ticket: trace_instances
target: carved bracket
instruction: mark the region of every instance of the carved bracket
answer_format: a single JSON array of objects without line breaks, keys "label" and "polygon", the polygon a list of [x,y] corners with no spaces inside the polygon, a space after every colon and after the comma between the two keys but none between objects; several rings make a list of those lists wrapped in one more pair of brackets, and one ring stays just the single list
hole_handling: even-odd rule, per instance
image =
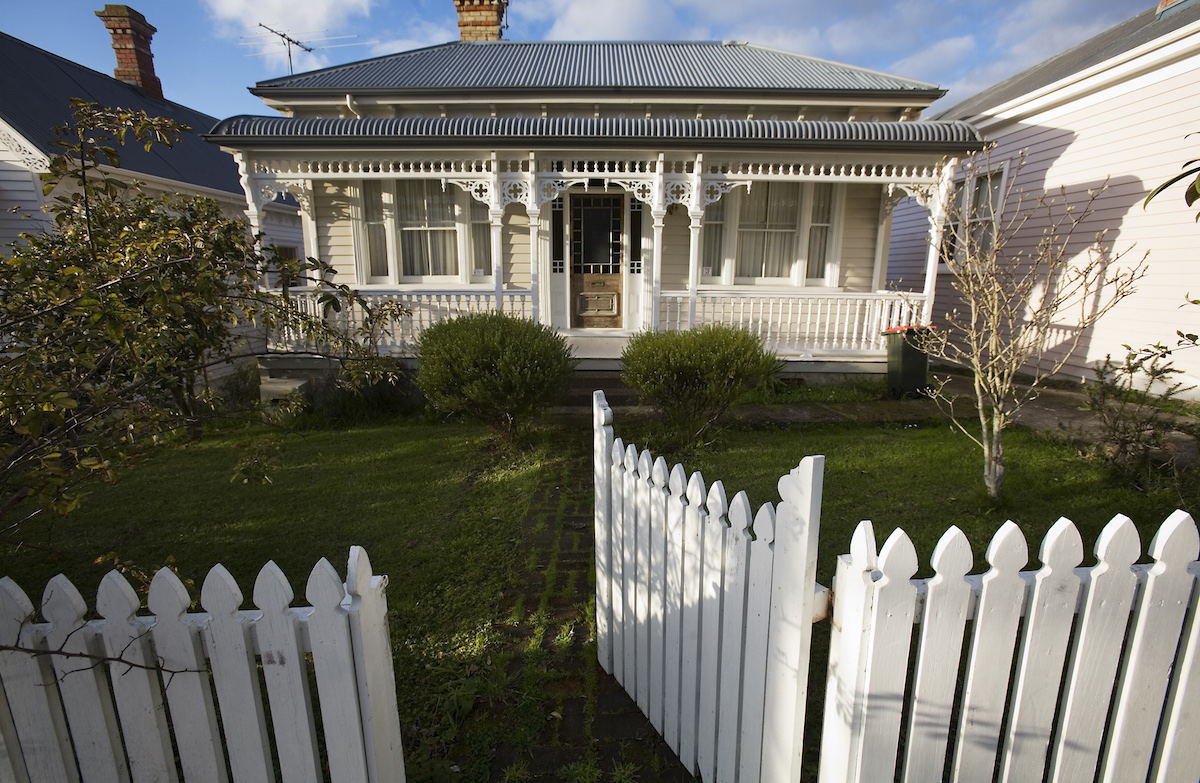
[{"label": "carved bracket", "polygon": [[655,185],[654,180],[630,180],[608,179],[607,182],[618,185],[628,191],[639,201],[647,205],[651,205],[654,193]]},{"label": "carved bracket", "polygon": [[693,185],[690,179],[668,179],[665,184],[664,192],[665,198],[665,205],[681,204],[690,207],[692,202],[693,190]]},{"label": "carved bracket", "polygon": [[41,153],[23,144],[21,140],[6,131],[0,130],[0,143],[19,156],[23,165],[35,173],[44,173],[49,171],[48,159]]},{"label": "carved bracket", "polygon": [[497,195],[493,192],[492,179],[461,179],[443,178],[442,183],[444,188],[446,184],[453,184],[465,190],[476,200],[486,205],[490,208],[497,208],[501,206],[498,202]]},{"label": "carved bracket", "polygon": [[726,194],[735,188],[744,185],[749,193],[752,186],[752,181],[748,180],[737,181],[723,180],[709,180],[703,182],[702,193],[703,197],[702,202],[703,207],[718,201]]}]

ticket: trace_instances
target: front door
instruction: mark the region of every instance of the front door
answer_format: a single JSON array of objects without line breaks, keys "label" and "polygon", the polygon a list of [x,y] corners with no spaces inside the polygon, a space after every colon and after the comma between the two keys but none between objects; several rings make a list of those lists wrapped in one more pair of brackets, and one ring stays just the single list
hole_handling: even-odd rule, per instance
[{"label": "front door", "polygon": [[624,198],[619,195],[572,195],[571,200],[571,219],[570,238],[572,271],[570,284],[571,306],[571,326],[577,328],[620,328],[622,324],[622,247]]}]

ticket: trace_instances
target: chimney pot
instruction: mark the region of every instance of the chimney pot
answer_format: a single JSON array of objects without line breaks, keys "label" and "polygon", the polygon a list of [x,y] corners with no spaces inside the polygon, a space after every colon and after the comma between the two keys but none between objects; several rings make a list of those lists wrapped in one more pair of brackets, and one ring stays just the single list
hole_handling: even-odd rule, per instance
[{"label": "chimney pot", "polygon": [[149,95],[159,99],[163,98],[161,83],[155,74],[150,43],[156,28],[149,24],[141,13],[125,5],[106,4],[102,10],[94,13],[102,20],[112,37],[112,45],[116,54],[117,66],[113,73],[116,79],[138,86]]},{"label": "chimney pot", "polygon": [[458,14],[458,23],[460,31],[460,41],[495,41],[501,39],[504,15],[509,0],[453,0]]}]

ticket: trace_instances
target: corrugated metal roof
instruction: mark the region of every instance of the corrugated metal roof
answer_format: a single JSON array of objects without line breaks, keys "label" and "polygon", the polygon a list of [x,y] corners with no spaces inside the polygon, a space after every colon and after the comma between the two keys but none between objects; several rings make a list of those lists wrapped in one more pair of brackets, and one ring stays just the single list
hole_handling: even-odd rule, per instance
[{"label": "corrugated metal roof", "polygon": [[134,172],[243,195],[236,164],[231,156],[203,140],[199,134],[216,122],[215,118],[170,101],[152,98],[139,88],[72,62],[0,32],[0,117],[48,157],[62,152],[55,144],[54,129],[73,121],[70,99],[74,97],[113,107],[144,111],[151,116],[166,117],[189,125],[194,130],[173,148],[155,144],[148,153],[141,145],[131,144],[119,148],[121,167]]},{"label": "corrugated metal roof", "polygon": [[482,146],[547,148],[567,143],[601,147],[626,147],[647,142],[658,148],[694,147],[719,144],[736,146],[901,148],[959,150],[977,149],[983,144],[975,128],[963,122],[845,122],[694,119],[528,118],[301,118],[240,116],[218,122],[207,138],[228,146],[352,146],[423,147]]},{"label": "corrugated metal roof", "polygon": [[1052,84],[1154,40],[1168,33],[1200,20],[1200,2],[1168,11],[1159,18],[1156,8],[1152,8],[1080,44],[1010,78],[996,84],[939,113],[936,117],[944,119],[967,119],[984,113],[990,109]]},{"label": "corrugated metal roof", "polygon": [[464,42],[460,41],[261,82],[252,90],[255,94],[277,96],[302,92],[440,92],[562,90],[567,91],[702,91],[759,93],[854,92],[894,92],[941,95],[936,85],[793,53],[738,42]]}]

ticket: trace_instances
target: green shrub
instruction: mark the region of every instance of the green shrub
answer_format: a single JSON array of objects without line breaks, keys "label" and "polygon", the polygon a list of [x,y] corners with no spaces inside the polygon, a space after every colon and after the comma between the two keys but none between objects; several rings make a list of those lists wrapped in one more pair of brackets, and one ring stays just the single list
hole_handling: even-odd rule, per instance
[{"label": "green shrub", "polygon": [[419,358],[417,385],[434,408],[446,412],[460,412],[478,419],[511,441],[541,409],[557,402],[565,393],[576,362],[564,337],[544,325],[496,313],[477,313],[441,322],[423,330],[417,346]]},{"label": "green shrub", "polygon": [[758,337],[742,329],[720,325],[711,325],[686,331],[644,332],[630,340],[622,355],[622,380],[639,394],[643,401],[658,409],[670,437],[681,443],[698,442],[726,409],[748,390],[775,379],[782,367],[776,355],[765,348]]}]

